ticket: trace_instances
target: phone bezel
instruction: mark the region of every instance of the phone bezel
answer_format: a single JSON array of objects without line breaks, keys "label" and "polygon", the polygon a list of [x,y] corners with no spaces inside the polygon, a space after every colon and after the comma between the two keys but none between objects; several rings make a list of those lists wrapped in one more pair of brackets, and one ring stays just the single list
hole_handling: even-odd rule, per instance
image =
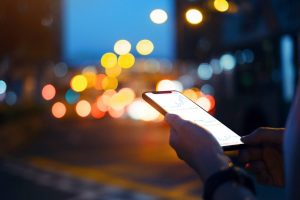
[{"label": "phone bezel", "polygon": [[[167,113],[167,111],[165,110],[158,104],[148,96],[146,95],[147,93],[160,94],[166,94],[174,92],[177,92],[181,94],[198,106],[200,108],[209,114],[209,113],[196,103],[184,95],[180,92],[175,90],[169,90],[165,91],[149,91],[145,92],[142,94],[142,98],[159,112],[163,115],[166,115]],[[237,150],[242,148],[246,145],[244,144],[234,144],[236,145],[224,146],[220,146],[222,147],[224,151],[228,151]],[[223,124],[224,123],[221,123],[225,126],[227,126]],[[215,118],[216,117],[212,116],[213,117]],[[219,121],[218,118],[217,120]]]}]

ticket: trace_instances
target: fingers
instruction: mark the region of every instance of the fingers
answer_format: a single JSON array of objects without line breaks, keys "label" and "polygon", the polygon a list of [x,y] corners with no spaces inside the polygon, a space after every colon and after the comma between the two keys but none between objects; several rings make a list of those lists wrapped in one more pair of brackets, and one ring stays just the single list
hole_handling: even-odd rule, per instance
[{"label": "fingers", "polygon": [[263,155],[265,158],[265,164],[268,171],[271,175],[273,180],[274,185],[281,186],[283,185],[284,181],[284,177],[283,170],[284,172],[283,165],[283,160],[281,154],[277,151],[272,148],[268,147],[267,146],[264,150]]},{"label": "fingers", "polygon": [[253,161],[249,163],[247,163],[246,168],[248,170],[254,173],[255,176],[257,181],[260,183],[265,184],[271,184],[272,182],[272,178],[268,171],[268,170],[264,162],[264,161],[259,160],[261,161]]},{"label": "fingers", "polygon": [[196,125],[188,121],[184,120],[177,115],[171,114],[166,114],[165,119],[165,120],[171,127],[173,129],[177,132],[180,133],[184,133],[186,131],[191,131],[191,129]]},{"label": "fingers", "polygon": [[284,129],[278,128],[271,128],[261,127],[263,128],[259,128],[253,132],[249,135],[242,137],[241,140],[243,142],[246,144],[248,144],[252,145],[265,143],[274,144],[282,144],[283,138],[283,133]]},{"label": "fingers", "polygon": [[246,163],[251,161],[262,160],[262,149],[258,148],[253,148],[249,147],[249,148],[241,150],[239,153],[239,158],[238,158],[241,163]]},{"label": "fingers", "polygon": [[166,114],[165,116],[165,120],[171,127],[172,128],[176,130],[180,130],[183,125],[182,125],[184,122],[185,121],[178,116],[179,115],[171,114]]}]

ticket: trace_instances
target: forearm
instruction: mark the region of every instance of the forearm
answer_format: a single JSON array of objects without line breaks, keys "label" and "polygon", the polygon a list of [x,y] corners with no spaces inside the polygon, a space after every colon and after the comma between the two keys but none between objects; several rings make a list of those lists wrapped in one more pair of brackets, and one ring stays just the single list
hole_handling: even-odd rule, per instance
[{"label": "forearm", "polygon": [[218,188],[215,192],[215,193],[213,197],[214,200],[236,199],[237,200],[255,200],[256,198],[252,192],[247,188],[234,182],[227,182],[218,187]]}]

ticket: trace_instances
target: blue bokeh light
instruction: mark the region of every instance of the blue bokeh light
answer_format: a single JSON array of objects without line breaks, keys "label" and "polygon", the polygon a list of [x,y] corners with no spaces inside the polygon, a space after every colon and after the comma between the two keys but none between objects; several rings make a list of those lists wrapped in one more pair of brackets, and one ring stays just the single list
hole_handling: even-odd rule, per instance
[{"label": "blue bokeh light", "polygon": [[70,89],[66,92],[65,97],[66,101],[70,104],[74,104],[75,103],[79,100],[80,96],[80,95],[81,94],[77,93],[71,89]]},{"label": "blue bokeh light", "polygon": [[4,94],[5,93],[7,88],[7,84],[4,82],[6,81],[0,80],[0,94]]}]

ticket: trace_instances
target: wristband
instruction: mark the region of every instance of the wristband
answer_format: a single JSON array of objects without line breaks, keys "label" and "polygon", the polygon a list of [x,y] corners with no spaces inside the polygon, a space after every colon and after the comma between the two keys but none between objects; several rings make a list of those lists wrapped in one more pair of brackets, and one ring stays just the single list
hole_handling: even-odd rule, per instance
[{"label": "wristband", "polygon": [[229,167],[228,169],[220,171],[212,175],[205,181],[203,197],[206,200],[211,200],[213,199],[213,195],[217,188],[221,186],[224,182],[232,181],[249,189],[253,194],[257,193],[255,191],[255,187],[253,182],[249,175],[247,175],[244,171],[239,168],[235,167]]}]

